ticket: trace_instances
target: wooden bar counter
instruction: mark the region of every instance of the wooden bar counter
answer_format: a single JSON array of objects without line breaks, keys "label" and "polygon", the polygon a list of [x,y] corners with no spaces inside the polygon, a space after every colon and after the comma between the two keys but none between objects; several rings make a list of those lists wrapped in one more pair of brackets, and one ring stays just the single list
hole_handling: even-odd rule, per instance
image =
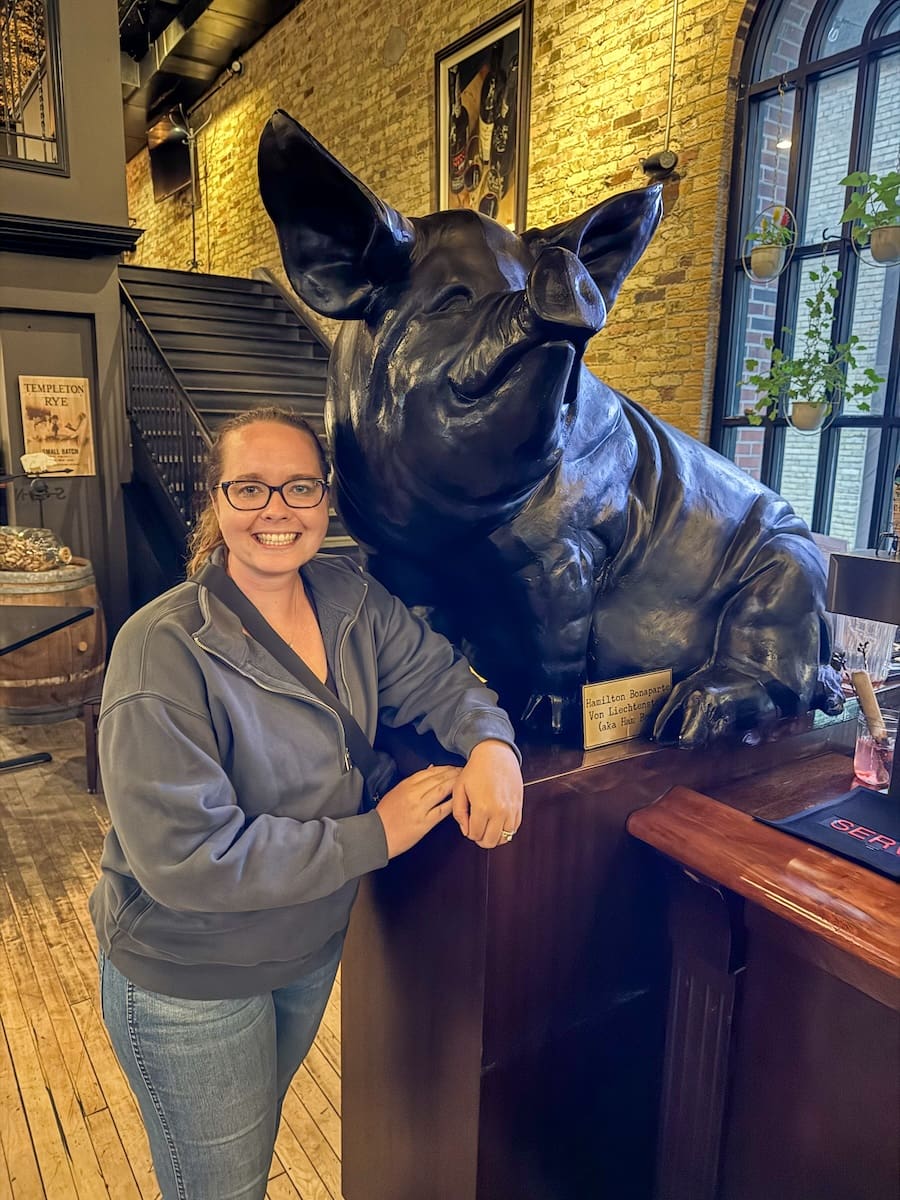
[{"label": "wooden bar counter", "polygon": [[896,1200],[900,1192],[900,889],[896,881],[752,819],[753,815],[776,819],[840,796],[849,788],[846,756],[827,753],[812,760],[781,764],[749,779],[709,788],[707,794],[679,785],[628,820],[629,832],[665,856],[655,862],[665,880],[672,955],[656,1196],[661,1200]]},{"label": "wooden bar counter", "polygon": [[[840,761],[847,785],[855,722],[806,718],[784,724],[762,745],[728,745],[695,754],[636,741],[589,752],[524,745],[525,823],[511,845],[486,853],[462,838],[451,821],[363,884],[350,929],[342,968],[343,1192],[346,1200],[650,1200],[653,1190],[669,970],[666,918],[667,888],[661,861],[626,832],[626,820],[677,784],[709,794],[729,782],[749,779],[785,763],[812,763],[824,754]],[[400,741],[390,747],[407,770],[439,760],[430,746]],[[758,1194],[753,1200],[777,1200],[776,1194]],[[810,1192],[790,1200],[819,1200]]]}]

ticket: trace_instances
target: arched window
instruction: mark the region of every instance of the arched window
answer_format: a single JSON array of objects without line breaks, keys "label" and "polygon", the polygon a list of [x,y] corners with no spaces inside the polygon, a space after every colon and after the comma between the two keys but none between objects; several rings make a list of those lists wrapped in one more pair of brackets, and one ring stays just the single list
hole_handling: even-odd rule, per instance
[{"label": "arched window", "polygon": [[[900,454],[900,322],[898,315],[899,265],[881,266],[851,241],[851,226],[840,221],[851,192],[840,183],[853,170],[883,173],[900,169],[900,0],[776,0],[760,5],[746,46],[738,111],[729,238],[730,272],[726,279],[713,427],[713,445],[750,473],[786,497],[815,531],[846,539],[851,547],[875,546],[879,533],[890,528],[890,487]],[[768,364],[767,337],[787,353],[803,334],[809,316],[806,304],[824,256],[828,266],[841,272],[834,312],[832,342],[859,337],[858,371],[871,368],[887,381],[864,403],[842,403],[826,428],[811,434],[798,432],[782,415],[755,428],[744,415],[756,396],[743,382],[748,358]],[[784,206],[795,214],[797,233],[793,256],[777,279],[760,283],[746,274],[747,233],[759,227],[762,215],[779,217]]]}]

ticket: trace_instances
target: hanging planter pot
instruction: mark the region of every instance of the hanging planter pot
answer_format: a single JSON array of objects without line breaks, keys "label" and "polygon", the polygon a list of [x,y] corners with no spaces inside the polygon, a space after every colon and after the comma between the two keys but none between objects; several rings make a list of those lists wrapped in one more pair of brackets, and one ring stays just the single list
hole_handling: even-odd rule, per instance
[{"label": "hanging planter pot", "polygon": [[880,226],[872,229],[870,235],[870,249],[872,257],[878,263],[887,265],[900,261],[900,224]]},{"label": "hanging planter pot", "polygon": [[829,401],[794,401],[789,407],[787,418],[788,422],[797,432],[808,433],[815,433],[823,428],[832,412],[833,406]]},{"label": "hanging planter pot", "polygon": [[781,418],[798,433],[815,434],[846,404],[859,412],[870,411],[869,398],[876,394],[885,380],[870,367],[861,365],[856,356],[865,354],[865,348],[856,336],[838,343],[831,341],[835,303],[842,274],[823,256],[821,264],[807,275],[813,291],[802,299],[808,314],[805,328],[798,337],[790,327],[782,327],[782,334],[790,350],[787,354],[771,335],[763,337],[762,346],[768,360],[746,359],[740,386],[751,388],[757,393],[754,403],[743,411],[748,424],[754,426]]},{"label": "hanging planter pot", "polygon": [[760,280],[766,281],[778,277],[784,268],[786,253],[786,247],[777,245],[760,245],[753,248],[750,255],[750,274]]},{"label": "hanging planter pot", "polygon": [[[841,180],[841,185],[852,188],[848,203],[841,218],[841,222],[852,222],[851,244],[863,263],[884,267],[900,261],[900,167],[881,175],[871,172],[855,171]],[[864,257],[861,252],[868,246],[872,259]]]},{"label": "hanging planter pot", "polygon": [[755,283],[772,281],[782,274],[793,255],[796,239],[796,221],[793,212],[784,205],[771,204],[767,206],[756,215],[751,230],[744,236],[741,260],[742,266],[749,279]]}]

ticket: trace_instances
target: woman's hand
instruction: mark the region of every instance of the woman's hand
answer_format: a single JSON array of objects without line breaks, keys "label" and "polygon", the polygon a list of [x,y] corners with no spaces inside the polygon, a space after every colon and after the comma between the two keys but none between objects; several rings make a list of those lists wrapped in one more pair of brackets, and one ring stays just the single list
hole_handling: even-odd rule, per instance
[{"label": "woman's hand", "polygon": [[507,743],[496,740],[486,740],[474,746],[453,787],[452,811],[462,833],[483,848],[493,848],[511,841],[521,824],[523,800],[523,782],[517,756]]},{"label": "woman's hand", "polygon": [[451,794],[462,769],[456,766],[431,766],[401,781],[382,798],[376,808],[384,827],[389,859],[401,854],[413,846],[450,814],[452,807]]}]

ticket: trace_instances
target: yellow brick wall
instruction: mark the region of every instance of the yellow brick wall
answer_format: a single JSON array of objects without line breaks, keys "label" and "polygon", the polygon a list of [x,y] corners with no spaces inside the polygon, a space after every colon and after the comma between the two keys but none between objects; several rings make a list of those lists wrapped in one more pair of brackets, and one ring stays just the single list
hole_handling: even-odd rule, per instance
[{"label": "yellow brick wall", "polygon": [[[196,247],[201,270],[247,276],[258,265],[281,269],[274,232],[258,198],[255,162],[258,135],[274,107],[287,109],[388,203],[413,216],[433,209],[434,109],[434,54],[503,9],[502,0],[398,0],[373,4],[370,0],[306,0],[243,57],[244,70],[193,114],[194,127],[211,118],[198,139],[202,203],[196,214]],[[691,434],[708,436],[718,323],[735,92],[746,0],[680,0],[670,142],[679,155],[679,177],[666,185],[666,217],[651,246],[620,294],[607,328],[589,346],[587,363],[614,385]],[[645,184],[639,160],[662,146],[666,123],[673,0],[534,0],[528,200],[528,225],[553,224],[618,191]],[[128,164],[129,215],[146,230],[132,261],[184,270],[192,257],[191,219],[186,194],[154,204],[146,151]]]}]

